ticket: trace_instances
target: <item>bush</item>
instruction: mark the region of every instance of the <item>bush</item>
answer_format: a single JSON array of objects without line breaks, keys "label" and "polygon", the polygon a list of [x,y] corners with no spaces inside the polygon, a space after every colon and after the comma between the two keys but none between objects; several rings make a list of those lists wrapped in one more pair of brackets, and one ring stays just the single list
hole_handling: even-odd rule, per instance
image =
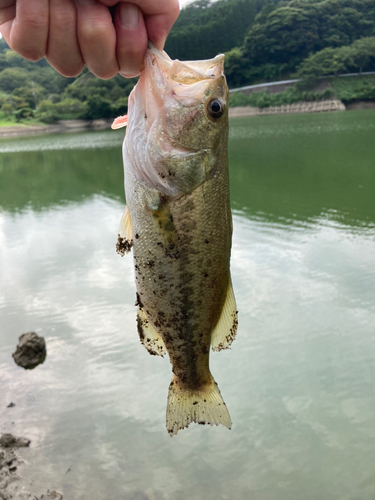
[{"label": "bush", "polygon": [[265,88],[262,92],[254,92],[248,95],[238,92],[230,94],[229,107],[250,105],[250,106],[262,108],[272,106],[280,106],[286,104],[292,104],[301,101],[317,101],[334,97],[334,91],[331,89],[326,89],[322,91],[312,92],[304,91],[300,91],[294,87],[292,87],[282,92],[273,94],[269,94]]},{"label": "bush", "polygon": [[40,112],[38,111],[35,115],[38,120],[44,123],[50,124],[55,123],[61,118],[58,115],[55,110],[50,110],[48,111]]},{"label": "bush", "polygon": [[57,112],[61,117],[61,119],[77,119],[81,118],[85,115],[87,111],[87,104],[80,101],[77,99],[67,98],[53,105]]},{"label": "bush", "polygon": [[375,100],[375,77],[369,76],[364,76],[360,77],[354,77],[336,78],[332,80],[333,87],[337,97],[345,103],[362,100],[362,101]]},{"label": "bush", "polygon": [[7,68],[0,72],[0,90],[7,92],[11,92],[17,88],[26,86],[29,82],[29,78],[28,73],[24,70],[17,68]]},{"label": "bush", "polygon": [[40,102],[38,109],[35,114],[36,118],[40,121],[49,124],[57,122],[60,118],[58,111],[55,104],[49,100],[44,100]]},{"label": "bush", "polygon": [[107,99],[104,98],[98,94],[89,97],[86,103],[87,106],[84,118],[92,120],[95,119],[108,118],[113,117],[113,112],[111,108],[111,102]]},{"label": "bush", "polygon": [[14,110],[14,106],[10,103],[8,102],[6,102],[2,105],[1,110],[5,115],[9,116],[13,114]]},{"label": "bush", "polygon": [[19,122],[26,119],[26,120],[34,117],[34,112],[32,108],[26,107],[27,108],[22,108],[17,110],[14,114],[15,116],[16,122]]},{"label": "bush", "polygon": [[126,114],[128,109],[128,99],[127,97],[124,97],[120,98],[112,105],[113,115],[118,115],[118,116]]}]

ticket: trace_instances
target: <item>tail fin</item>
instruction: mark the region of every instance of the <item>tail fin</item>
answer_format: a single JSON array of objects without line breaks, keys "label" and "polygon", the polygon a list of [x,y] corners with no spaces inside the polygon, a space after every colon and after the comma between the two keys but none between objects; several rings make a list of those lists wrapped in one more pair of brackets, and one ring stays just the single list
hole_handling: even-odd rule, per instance
[{"label": "tail fin", "polygon": [[179,386],[178,379],[174,377],[169,388],[166,418],[166,424],[168,432],[171,436],[176,435],[178,431],[188,427],[193,422],[200,424],[218,425],[220,424],[231,430],[231,421],[230,416],[217,385],[212,377],[212,384],[208,385],[207,390],[191,391]]}]

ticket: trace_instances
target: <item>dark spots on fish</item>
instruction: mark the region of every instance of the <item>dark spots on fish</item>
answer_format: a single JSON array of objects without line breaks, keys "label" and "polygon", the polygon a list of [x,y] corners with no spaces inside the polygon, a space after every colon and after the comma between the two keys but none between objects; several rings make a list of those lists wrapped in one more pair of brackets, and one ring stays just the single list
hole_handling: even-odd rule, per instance
[{"label": "dark spots on fish", "polygon": [[235,311],[232,316],[233,318],[232,328],[230,330],[231,338],[232,342],[236,334],[238,326],[238,311]]},{"label": "dark spots on fish", "polygon": [[154,260],[150,260],[146,262],[144,266],[145,267],[153,268],[155,264],[155,261]]},{"label": "dark spots on fish", "polygon": [[136,295],[136,299],[135,306],[140,306],[138,307],[143,308],[143,305],[139,294],[138,293],[137,291]]},{"label": "dark spots on fish", "polygon": [[157,242],[157,245],[160,245],[158,246],[162,245],[162,242]]},{"label": "dark spots on fish", "polygon": [[172,215],[169,215],[169,218],[170,222],[173,222],[174,220]]},{"label": "dark spots on fish", "polygon": [[165,315],[165,313],[161,311],[157,313],[159,314],[157,315],[164,317]]},{"label": "dark spots on fish", "polygon": [[198,404],[198,401],[196,401],[191,404],[196,405]]},{"label": "dark spots on fish", "polygon": [[144,119],[147,119],[147,114],[145,112],[144,117]]},{"label": "dark spots on fish", "polygon": [[209,240],[207,238],[204,240],[206,244],[209,244]]},{"label": "dark spots on fish", "polygon": [[161,274],[158,276],[159,280],[165,280],[166,276],[162,274]]},{"label": "dark spots on fish", "polygon": [[123,256],[130,251],[133,245],[133,240],[127,240],[126,238],[122,238],[119,233],[118,235],[118,239],[116,245],[116,251],[119,255]]},{"label": "dark spots on fish", "polygon": [[[179,259],[181,255],[180,256],[180,251],[178,249],[174,252],[168,252],[166,248],[166,253],[165,251],[166,256],[172,259]],[[174,248],[174,244],[173,246],[172,250]]]},{"label": "dark spots on fish", "polygon": [[142,343],[145,337],[144,331],[143,326],[144,328],[144,322],[138,314],[137,317],[137,330],[141,341]]},{"label": "dark spots on fish", "polygon": [[204,273],[204,277],[207,278],[209,276],[208,273]]},{"label": "dark spots on fish", "polygon": [[206,402],[206,399],[204,399],[204,402]]},{"label": "dark spots on fish", "polygon": [[139,239],[139,235],[137,232],[135,235],[135,239]]}]

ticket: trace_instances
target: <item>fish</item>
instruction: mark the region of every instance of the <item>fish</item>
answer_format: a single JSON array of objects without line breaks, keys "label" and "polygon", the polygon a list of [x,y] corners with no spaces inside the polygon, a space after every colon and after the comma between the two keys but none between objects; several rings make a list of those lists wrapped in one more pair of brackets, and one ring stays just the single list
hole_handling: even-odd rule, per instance
[{"label": "fish", "polygon": [[164,51],[160,51],[149,43],[145,58],[145,66],[136,85],[129,96],[128,115],[117,119],[112,128],[127,127],[123,148],[126,206],[120,223],[116,248],[120,256],[133,251],[136,288],[137,328],[141,342],[151,355],[164,356],[167,352],[173,369],[167,398],[166,425],[169,434],[173,436],[193,422],[200,424],[221,425],[231,429],[231,418],[209,367],[210,347],[214,352],[229,348],[236,336],[238,315],[230,273],[230,263],[232,232],[232,217],[229,197],[228,146],[228,89],[223,71],[224,54],[209,60],[187,61],[172,60]]}]

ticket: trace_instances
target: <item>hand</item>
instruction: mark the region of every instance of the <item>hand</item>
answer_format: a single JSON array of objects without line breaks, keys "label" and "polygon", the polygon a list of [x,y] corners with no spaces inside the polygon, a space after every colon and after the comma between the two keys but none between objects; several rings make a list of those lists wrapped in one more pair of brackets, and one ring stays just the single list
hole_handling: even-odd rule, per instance
[{"label": "hand", "polygon": [[78,76],[85,64],[90,71],[100,78],[107,79],[115,76],[118,72],[125,77],[137,76],[143,67],[143,62],[148,39],[159,49],[163,48],[166,38],[179,13],[179,0],[132,0],[128,2],[116,0],[0,0],[0,31],[10,47],[22,56],[35,62],[45,57],[51,66],[64,76],[71,77]]}]

